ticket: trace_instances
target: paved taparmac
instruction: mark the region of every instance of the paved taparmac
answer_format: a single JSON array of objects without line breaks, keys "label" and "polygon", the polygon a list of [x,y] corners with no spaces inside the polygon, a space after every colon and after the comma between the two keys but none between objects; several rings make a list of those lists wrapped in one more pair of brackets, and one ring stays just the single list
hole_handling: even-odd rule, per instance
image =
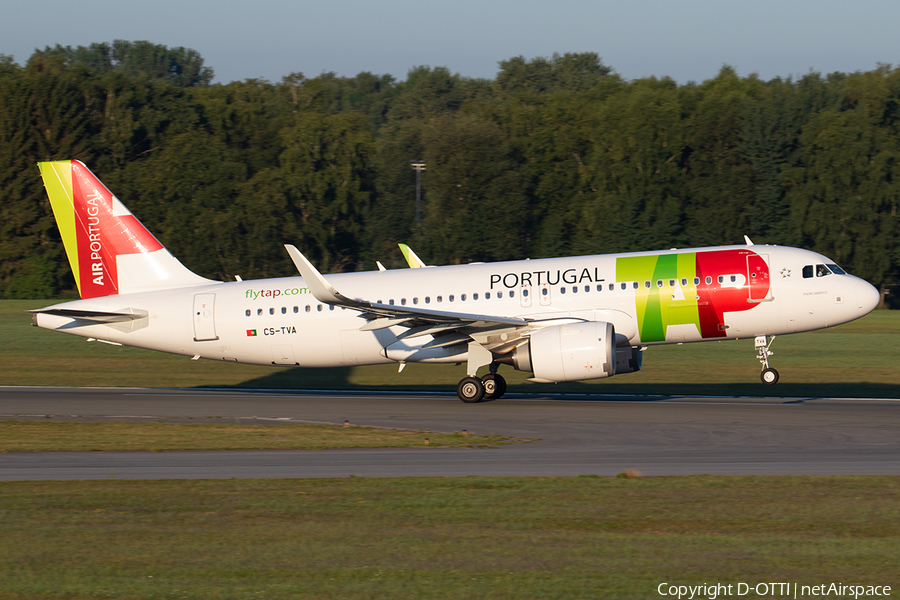
[{"label": "paved taparmac", "polygon": [[494,433],[539,441],[484,449],[413,448],[409,449],[352,449],[305,451],[245,451],[15,453],[0,455],[0,480],[341,477],[351,475],[377,477],[420,476],[535,476],[614,475],[633,468],[645,475],[731,474],[812,475],[837,474],[900,474],[900,401],[887,399],[810,399],[647,396],[575,396],[513,395],[500,401],[466,405],[451,394],[393,394],[348,392],[52,388],[0,388],[0,419],[31,419],[40,418],[90,420],[166,420],[192,422],[326,422],[451,432]]}]

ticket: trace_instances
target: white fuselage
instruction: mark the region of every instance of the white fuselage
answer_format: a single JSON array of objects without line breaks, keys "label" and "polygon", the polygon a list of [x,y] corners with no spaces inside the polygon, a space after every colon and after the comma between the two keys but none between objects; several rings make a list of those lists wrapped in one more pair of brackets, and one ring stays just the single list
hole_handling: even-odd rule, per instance
[{"label": "white fuselage", "polygon": [[[832,262],[817,253],[793,248],[769,246],[723,247],[517,261],[327,275],[328,282],[349,298],[448,312],[544,320],[564,318],[610,322],[631,346],[776,335],[813,330],[850,321],[868,313],[878,302],[878,292],[864,280],[845,274],[803,277],[804,267]],[[117,343],[190,356],[252,364],[316,367],[397,362],[460,362],[466,360],[466,345],[422,351],[421,346],[434,339],[429,335],[397,342],[404,328],[396,326],[375,331],[359,331],[366,322],[356,310],[318,303],[300,276],[246,281],[224,282],[139,293],[115,295],[58,304],[54,308],[119,312],[130,308],[148,312],[146,317],[126,323],[94,324],[49,314],[35,314],[36,326]],[[715,337],[703,335],[698,326],[677,322],[677,311],[699,304],[725,289],[747,286],[756,273],[722,273],[725,282],[695,283],[694,273],[622,279],[622,261],[662,255],[707,254],[739,248],[752,250],[763,257],[769,281],[763,297],[750,296],[748,309],[724,311]],[[656,334],[648,337],[647,306],[655,306],[663,302]]]}]

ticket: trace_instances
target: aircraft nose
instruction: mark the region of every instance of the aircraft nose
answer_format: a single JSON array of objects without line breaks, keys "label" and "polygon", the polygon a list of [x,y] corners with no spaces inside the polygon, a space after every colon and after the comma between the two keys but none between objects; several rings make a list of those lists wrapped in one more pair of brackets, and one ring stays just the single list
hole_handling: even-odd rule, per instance
[{"label": "aircraft nose", "polygon": [[880,302],[880,294],[877,289],[866,281],[860,280],[860,285],[857,294],[857,305],[860,317],[864,316],[876,308]]}]

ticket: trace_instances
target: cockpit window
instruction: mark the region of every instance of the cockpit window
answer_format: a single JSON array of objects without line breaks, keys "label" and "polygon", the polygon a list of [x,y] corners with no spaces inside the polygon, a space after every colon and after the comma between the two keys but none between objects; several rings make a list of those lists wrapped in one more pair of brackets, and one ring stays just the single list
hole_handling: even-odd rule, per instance
[{"label": "cockpit window", "polygon": [[813,276],[813,265],[805,265],[802,270],[802,274],[803,278],[812,278]]},{"label": "cockpit window", "polygon": [[822,264],[816,264],[816,277],[822,277],[827,276],[833,274],[826,265]]},{"label": "cockpit window", "polygon": [[827,264],[827,267],[835,274],[846,274],[846,272],[836,264]]}]

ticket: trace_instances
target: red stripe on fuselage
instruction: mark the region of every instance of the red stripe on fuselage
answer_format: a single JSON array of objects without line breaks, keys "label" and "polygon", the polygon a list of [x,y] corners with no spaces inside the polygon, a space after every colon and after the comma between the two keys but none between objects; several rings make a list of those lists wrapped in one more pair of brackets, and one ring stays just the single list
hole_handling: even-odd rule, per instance
[{"label": "red stripe on fuselage", "polygon": [[[698,313],[702,338],[726,337],[727,333],[724,327],[724,313],[746,311],[758,305],[748,302],[750,295],[749,285],[754,285],[754,294],[763,293],[763,298],[768,292],[768,269],[761,257],[748,250],[725,250],[721,251],[698,252],[696,256],[696,272],[701,281],[697,289],[698,301]],[[751,265],[757,269],[758,277],[764,276],[765,294],[758,284],[752,284],[748,281],[741,287],[723,286],[718,280],[719,276],[741,275],[748,278],[748,256],[751,257]],[[706,283],[706,276],[711,277],[711,283]]]}]

